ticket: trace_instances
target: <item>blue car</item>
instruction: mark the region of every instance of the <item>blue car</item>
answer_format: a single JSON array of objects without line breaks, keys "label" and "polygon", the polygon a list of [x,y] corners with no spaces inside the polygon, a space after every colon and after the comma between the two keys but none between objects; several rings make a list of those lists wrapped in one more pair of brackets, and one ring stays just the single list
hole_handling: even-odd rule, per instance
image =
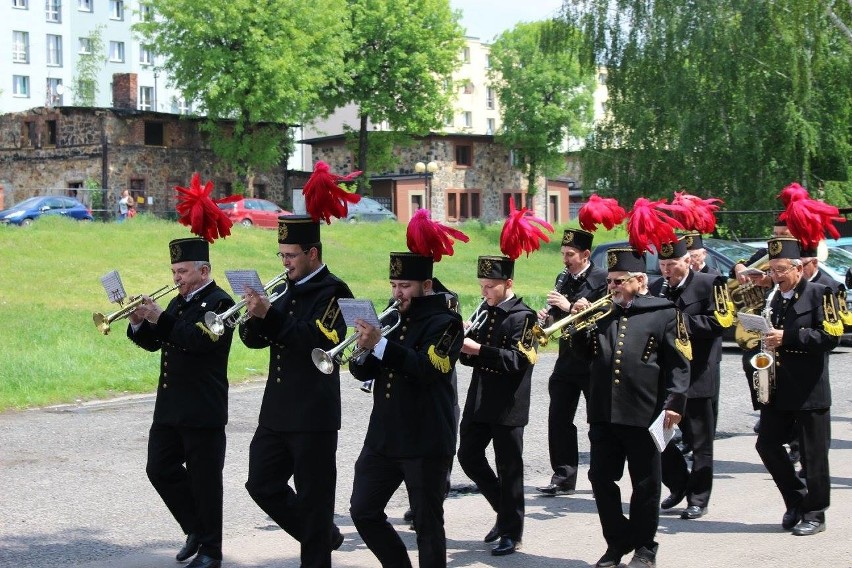
[{"label": "blue car", "polygon": [[74,198],[62,196],[44,196],[29,198],[7,209],[0,211],[0,223],[24,226],[30,225],[33,221],[43,215],[58,215],[78,220],[89,221],[93,220],[91,212],[87,207]]}]

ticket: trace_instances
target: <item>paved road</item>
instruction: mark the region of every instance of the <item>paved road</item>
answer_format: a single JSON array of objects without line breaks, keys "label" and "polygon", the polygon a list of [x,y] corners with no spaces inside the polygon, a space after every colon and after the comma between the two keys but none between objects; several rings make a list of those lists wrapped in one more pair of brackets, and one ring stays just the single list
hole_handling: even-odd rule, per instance
[{"label": "paved road", "polygon": [[[184,537],[147,481],[144,470],[147,435],[153,408],[153,397],[145,395],[100,402],[0,414],[0,567],[72,565],[92,568],[177,566],[172,558]],[[852,565],[852,546],[848,535],[852,528],[852,385],[848,380],[852,353],[844,347],[831,356],[834,393],[832,462],[833,492],[827,532],[807,539],[793,537],[778,528],[783,508],[779,496],[755,453],[752,427],[757,414],[751,410],[738,350],[725,351],[722,373],[723,379],[715,484],[710,516],[696,522],[663,515],[660,532],[660,565],[735,566]],[[480,495],[463,492],[471,483],[456,466],[452,482],[458,490],[447,502],[446,517],[450,566],[587,566],[594,563],[605,548],[584,468],[575,497],[540,498],[533,488],[549,479],[547,444],[547,379],[555,357],[544,354],[535,371],[531,419],[525,435],[526,527],[523,552],[506,558],[491,557],[480,539],[493,523],[493,515]],[[225,478],[225,565],[235,567],[298,566],[298,547],[253,504],[243,486],[247,471],[247,454],[262,394],[262,380],[232,387]],[[372,402],[348,374],[343,377],[344,422],[338,452],[337,520],[347,539],[333,561],[338,566],[378,566],[374,557],[366,550],[347,516],[354,461],[360,449]],[[399,518],[406,507],[406,495],[400,490],[387,510],[399,525],[411,550],[415,548],[413,537]],[[463,401],[470,377],[468,368],[459,367],[459,390]],[[581,460],[588,461],[586,430],[581,426]]]}]

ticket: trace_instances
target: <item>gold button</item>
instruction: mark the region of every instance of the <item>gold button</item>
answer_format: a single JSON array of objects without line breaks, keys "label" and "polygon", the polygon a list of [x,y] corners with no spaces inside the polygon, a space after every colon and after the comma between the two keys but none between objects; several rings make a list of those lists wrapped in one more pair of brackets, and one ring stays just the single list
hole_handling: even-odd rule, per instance
[{"label": "gold button", "polygon": [[614,374],[618,375],[620,374],[620,370],[618,369],[617,368],[614,372]]},{"label": "gold button", "polygon": [[278,383],[281,383],[281,379],[280,377],[276,379],[277,384]]},{"label": "gold button", "polygon": [[164,389],[168,387],[168,384],[167,383],[163,383],[163,387]]},{"label": "gold button", "polygon": [[297,304],[296,303],[295,299],[291,299],[291,304],[293,305]]},{"label": "gold button", "polygon": [[620,380],[619,379],[615,379],[613,383],[617,385],[620,384]]},{"label": "gold button", "polygon": [[164,361],[163,364],[164,367],[167,367],[168,363],[167,361]]},{"label": "gold button", "polygon": [[163,372],[162,374],[164,378],[168,376],[167,373],[168,372]]},{"label": "gold button", "polygon": [[295,313],[291,310],[290,312],[289,310],[289,315],[293,316],[294,314]]},{"label": "gold button", "polygon": [[620,340],[617,344],[619,345],[617,346],[622,346],[625,344],[621,341]]},{"label": "gold button", "polygon": [[281,359],[281,355],[280,353],[276,355],[276,359],[279,360]]},{"label": "gold button", "polygon": [[389,372],[388,374],[388,378],[392,379],[394,377],[393,372]]},{"label": "gold button", "polygon": [[616,353],[617,355],[621,355],[622,353],[622,351],[621,350],[617,350]]},{"label": "gold button", "polygon": [[624,330],[628,327],[626,325],[622,325],[621,328],[623,330]]},{"label": "gold button", "polygon": [[386,393],[386,399],[389,399],[391,395],[389,394],[391,393]]},{"label": "gold button", "polygon": [[625,322],[627,321],[627,318],[626,317],[622,317],[622,321]]},{"label": "gold button", "polygon": [[615,362],[616,364],[620,364],[621,362],[621,360],[620,359],[616,359]]},{"label": "gold button", "polygon": [[403,335],[400,335],[399,340],[402,341],[405,339],[404,333]]},{"label": "gold button", "polygon": [[625,334],[621,333],[623,334],[619,334],[620,339],[621,338],[624,338],[625,336]]},{"label": "gold button", "polygon": [[402,326],[401,329],[402,333],[403,332],[407,331],[407,326]]},{"label": "gold button", "polygon": [[389,381],[386,385],[386,388],[390,389],[391,388],[391,384]]}]

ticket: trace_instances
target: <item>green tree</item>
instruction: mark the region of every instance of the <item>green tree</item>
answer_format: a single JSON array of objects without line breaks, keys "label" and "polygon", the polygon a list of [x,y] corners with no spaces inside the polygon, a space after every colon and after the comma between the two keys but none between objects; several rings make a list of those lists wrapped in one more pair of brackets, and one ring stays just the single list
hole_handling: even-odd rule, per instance
[{"label": "green tree", "polygon": [[156,16],[135,25],[134,30],[164,58],[160,66],[169,73],[173,86],[179,89],[186,99],[198,103],[198,111],[208,117],[206,125],[214,151],[245,179],[249,195],[253,193],[252,180],[255,171],[269,167],[287,158],[293,145],[288,126],[328,113],[331,90],[347,83],[343,68],[343,56],[348,44],[346,25],[346,0],[279,0],[259,3],[249,0],[207,3],[190,0],[146,0],[144,6],[152,9]]},{"label": "green tree", "polygon": [[[628,204],[637,196],[670,196],[673,190],[684,188],[696,193],[723,198],[728,210],[781,209],[776,194],[792,180],[816,188],[821,180],[846,178],[852,140],[848,126],[852,117],[852,46],[829,20],[824,0],[594,0],[580,0],[564,4],[568,19],[580,25],[586,39],[585,62],[590,66],[603,65],[607,68],[608,114],[597,126],[583,155],[584,187],[624,198]],[[728,216],[724,219],[737,234],[762,232],[748,216]]]},{"label": "green tree", "polygon": [[[464,43],[463,32],[458,22],[460,15],[450,9],[449,0],[349,0],[349,13],[352,42],[347,50],[345,67],[350,82],[342,85],[335,100],[338,107],[351,103],[357,105],[359,114],[358,169],[369,173],[368,157],[370,140],[367,124],[386,122],[391,129],[410,135],[421,135],[440,127],[443,117],[452,112],[452,93],[443,88],[460,62],[459,55]],[[359,178],[359,186],[363,192],[365,180]]]},{"label": "green tree", "polygon": [[500,35],[491,47],[492,66],[488,74],[500,101],[502,125],[496,139],[513,150],[517,164],[522,167],[528,181],[528,198],[532,198],[537,192],[536,180],[539,175],[555,175],[565,170],[564,152],[569,138],[582,139],[589,131],[593,115],[594,75],[581,67],[578,55],[579,35],[558,20],[518,24],[515,28]]},{"label": "green tree", "polygon": [[99,25],[92,29],[89,34],[81,38],[87,46],[86,51],[79,54],[76,66],[76,75],[73,79],[73,101],[75,106],[83,106],[92,107],[96,105],[97,97],[99,91],[98,80],[100,72],[107,60],[105,53],[105,47],[103,39],[103,33],[105,26]]}]

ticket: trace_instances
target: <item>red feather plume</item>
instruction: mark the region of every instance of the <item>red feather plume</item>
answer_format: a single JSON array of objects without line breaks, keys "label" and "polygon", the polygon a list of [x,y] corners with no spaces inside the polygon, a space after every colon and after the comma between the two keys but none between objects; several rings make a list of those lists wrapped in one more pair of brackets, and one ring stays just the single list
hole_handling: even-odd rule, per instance
[{"label": "red feather plume", "polygon": [[825,230],[835,239],[841,237],[833,222],[845,222],[846,219],[839,215],[838,207],[811,198],[806,189],[797,183],[792,183],[783,189],[779,196],[786,203],[786,210],[778,217],[785,222],[792,236],[799,240],[804,249],[814,249],[825,236]]},{"label": "red feather plume", "polygon": [[650,244],[659,250],[663,244],[677,241],[677,236],[674,232],[674,228],[683,229],[682,223],[665,211],[669,211],[675,214],[683,212],[683,208],[665,204],[667,200],[663,199],[653,202],[646,198],[642,197],[637,199],[629,216],[627,227],[630,245],[636,250],[642,252],[650,250]]},{"label": "red feather plume", "polygon": [[407,226],[407,246],[411,252],[425,256],[431,256],[435,262],[440,261],[443,255],[452,256],[454,252],[454,238],[466,243],[469,242],[469,237],[459,230],[449,227],[431,219],[429,210],[418,209]]},{"label": "red feather plume", "polygon": [[680,191],[682,192],[675,192],[672,202],[672,206],[683,208],[683,213],[676,212],[675,215],[681,222],[685,230],[694,230],[706,234],[713,233],[716,228],[716,221],[715,212],[720,208],[716,203],[725,203],[720,199],[711,197],[706,199]]},{"label": "red feather plume", "polygon": [[623,222],[627,214],[614,198],[601,198],[596,194],[592,194],[587,202],[579,209],[578,214],[579,222],[582,228],[588,231],[594,232],[600,224],[604,225],[607,230],[611,230],[614,226]]},{"label": "red feather plume", "polygon": [[554,229],[550,223],[533,215],[526,207],[519,210],[515,208],[514,197],[510,197],[510,213],[503,226],[500,239],[501,252],[514,261],[525,251],[528,257],[531,252],[540,248],[540,240],[546,243],[550,241],[549,237],[542,231],[542,227],[553,233]]},{"label": "red feather plume", "polygon": [[180,223],[190,227],[191,232],[211,243],[217,238],[229,236],[232,222],[217,204],[241,200],[242,196],[231,196],[217,200],[210,199],[213,188],[213,181],[208,181],[202,189],[199,175],[196,171],[192,176],[189,188],[179,186],[175,187],[178,202],[176,206]]},{"label": "red feather plume", "polygon": [[348,203],[358,203],[362,197],[358,194],[346,191],[337,184],[341,182],[350,182],[362,172],[355,171],[346,176],[341,176],[330,172],[329,165],[322,161],[317,161],[314,171],[304,186],[303,191],[307,211],[314,221],[324,220],[329,225],[331,221],[331,217],[344,218],[348,215]]}]

